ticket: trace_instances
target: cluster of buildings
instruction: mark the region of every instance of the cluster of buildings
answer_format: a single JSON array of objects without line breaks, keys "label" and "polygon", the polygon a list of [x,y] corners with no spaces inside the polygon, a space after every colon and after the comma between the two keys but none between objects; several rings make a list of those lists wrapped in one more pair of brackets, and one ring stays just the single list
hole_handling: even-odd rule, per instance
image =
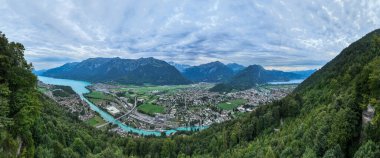
[{"label": "cluster of buildings", "polygon": [[[155,102],[158,105],[164,106],[167,110],[167,114],[163,114],[167,120],[176,121],[182,126],[194,125],[207,126],[216,123],[220,123],[233,118],[236,113],[241,112],[250,112],[254,110],[254,108],[262,104],[265,104],[275,100],[281,99],[291,92],[296,86],[276,86],[260,87],[238,92],[223,94],[208,91],[208,90],[194,85],[193,87],[179,90],[174,93],[166,93],[157,95],[158,97]],[[223,110],[218,107],[218,104],[230,101],[236,99],[245,99],[247,102],[232,110]]]},{"label": "cluster of buildings", "polygon": [[277,86],[259,87],[237,92],[231,93],[225,95],[231,98],[239,98],[247,100],[247,101],[246,105],[249,106],[254,107],[260,105],[265,104],[274,100],[278,100],[284,97],[288,94],[292,92],[296,86],[294,85],[289,85],[283,86],[279,85]]},{"label": "cluster of buildings", "polygon": [[[259,105],[283,98],[293,90],[296,86],[274,86],[260,87],[238,92],[224,94],[208,91],[208,89],[199,85],[195,85],[190,87],[177,89],[169,92],[166,91],[154,90],[146,92],[143,97],[135,94],[132,96],[137,96],[136,101],[140,104],[147,102],[166,108],[164,113],[157,113],[153,116],[148,115],[141,113],[135,109],[131,111],[134,104],[133,99],[125,95],[120,96],[120,92],[125,91],[129,94],[134,92],[124,87],[103,84],[96,84],[89,88],[98,91],[114,96],[116,101],[110,102],[104,102],[100,106],[116,117],[128,112],[132,112],[129,116],[121,119],[121,121],[130,126],[142,129],[155,130],[160,130],[186,126],[208,126],[214,123],[219,123],[235,118],[237,113],[251,112]],[[224,103],[236,99],[243,99],[247,101],[230,110],[226,110],[219,107],[219,103]],[[153,99],[145,99],[147,98],[155,98]]]},{"label": "cluster of buildings", "polygon": [[[61,106],[65,107],[68,111],[77,115],[79,119],[84,121],[94,117],[95,113],[93,110],[91,110],[89,105],[84,101],[76,94],[72,94],[68,92],[65,92],[66,89],[61,89],[58,87],[54,85],[45,84],[39,81],[38,86],[39,88],[45,90],[43,91],[42,91],[45,95],[55,101]],[[66,96],[58,95],[54,95],[53,91],[61,91],[66,94],[70,94]]]}]

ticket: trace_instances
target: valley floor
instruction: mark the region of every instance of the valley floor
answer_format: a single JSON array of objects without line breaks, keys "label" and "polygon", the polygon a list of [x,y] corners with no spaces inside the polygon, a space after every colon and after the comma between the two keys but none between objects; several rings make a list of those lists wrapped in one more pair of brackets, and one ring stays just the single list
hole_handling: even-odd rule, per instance
[{"label": "valley floor", "polygon": [[[206,127],[216,123],[220,123],[240,116],[247,112],[253,111],[257,106],[268,103],[274,100],[278,100],[284,97],[294,89],[297,85],[266,85],[244,91],[223,94],[207,91],[213,85],[204,83],[190,85],[178,86],[153,86],[149,85],[145,86],[117,85],[99,83],[87,87],[92,91],[84,96],[97,106],[103,109],[116,118],[126,115],[119,120],[129,126],[134,127],[139,129],[159,131],[181,127]],[[119,128],[113,130],[124,134],[123,130]],[[135,110],[135,101],[137,107]],[[99,124],[93,125],[99,127]],[[125,115],[127,113],[131,114]]]}]

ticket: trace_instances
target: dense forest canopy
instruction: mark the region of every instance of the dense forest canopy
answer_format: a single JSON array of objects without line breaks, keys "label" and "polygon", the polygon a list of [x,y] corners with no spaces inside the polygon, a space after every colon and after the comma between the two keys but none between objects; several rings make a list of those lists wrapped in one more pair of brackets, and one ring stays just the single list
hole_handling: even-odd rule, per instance
[{"label": "dense forest canopy", "polygon": [[[36,77],[31,72],[32,66],[25,61],[24,56],[24,48],[22,44],[8,41],[4,34],[0,33],[0,108],[0,143],[2,155],[5,157],[10,157],[15,156],[15,150],[25,156],[30,157],[34,156],[34,147],[35,143],[33,137],[32,127],[39,115],[41,107],[38,99],[38,95],[36,89]],[[22,147],[23,150],[19,151]]]},{"label": "dense forest canopy", "polygon": [[212,125],[209,129],[188,135],[179,133],[170,137],[127,138],[97,130],[81,122],[77,118],[55,103],[36,91],[36,78],[31,72],[32,66],[26,62],[23,56],[24,47],[18,43],[9,42],[1,33],[0,44],[0,109],[0,152],[2,157],[123,157],[131,156],[146,157],[293,157],[380,157],[380,115],[376,114],[368,123],[362,120],[364,114],[368,108],[373,107],[376,111],[380,111],[380,30],[376,30],[343,50],[341,54],[305,81],[291,94],[282,100],[266,105],[261,106],[247,116],[220,124]]}]

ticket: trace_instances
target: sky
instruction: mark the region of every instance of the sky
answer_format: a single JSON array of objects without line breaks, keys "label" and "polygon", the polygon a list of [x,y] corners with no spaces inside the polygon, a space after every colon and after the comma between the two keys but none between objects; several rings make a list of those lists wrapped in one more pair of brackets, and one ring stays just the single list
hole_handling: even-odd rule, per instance
[{"label": "sky", "polygon": [[26,59],[33,64],[36,69],[45,69],[59,66],[68,62],[80,61],[92,57],[117,57],[134,59],[144,57],[151,57],[183,64],[196,65],[214,61],[229,63],[235,62],[246,66],[254,64],[262,65],[269,69],[290,70],[298,70],[319,68],[332,59],[344,48],[364,35],[380,26],[380,0],[374,0],[218,0],[89,0],[0,0],[0,31],[6,34],[9,40],[23,43],[26,49],[25,54]]}]

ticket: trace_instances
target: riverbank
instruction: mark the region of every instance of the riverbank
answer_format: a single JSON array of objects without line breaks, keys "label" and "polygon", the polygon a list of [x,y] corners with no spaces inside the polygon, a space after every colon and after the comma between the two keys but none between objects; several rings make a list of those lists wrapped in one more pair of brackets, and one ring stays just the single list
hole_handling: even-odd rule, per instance
[{"label": "riverbank", "polygon": [[134,128],[127,125],[126,125],[120,121],[115,119],[113,116],[104,111],[84,97],[84,94],[90,92],[86,87],[90,85],[91,85],[91,83],[82,81],[71,80],[67,79],[58,79],[49,77],[39,76],[38,75],[38,79],[43,82],[47,84],[57,85],[70,86],[80,97],[82,99],[89,104],[91,109],[99,114],[99,116],[103,118],[104,121],[110,122],[116,125],[121,129],[124,131],[122,132],[132,133],[145,136],[149,136],[151,135],[156,136],[160,136],[163,131],[166,135],[170,135],[178,131],[186,131],[197,130],[197,129],[201,130],[206,128],[208,127],[180,127],[175,129],[158,131],[153,131]]}]

